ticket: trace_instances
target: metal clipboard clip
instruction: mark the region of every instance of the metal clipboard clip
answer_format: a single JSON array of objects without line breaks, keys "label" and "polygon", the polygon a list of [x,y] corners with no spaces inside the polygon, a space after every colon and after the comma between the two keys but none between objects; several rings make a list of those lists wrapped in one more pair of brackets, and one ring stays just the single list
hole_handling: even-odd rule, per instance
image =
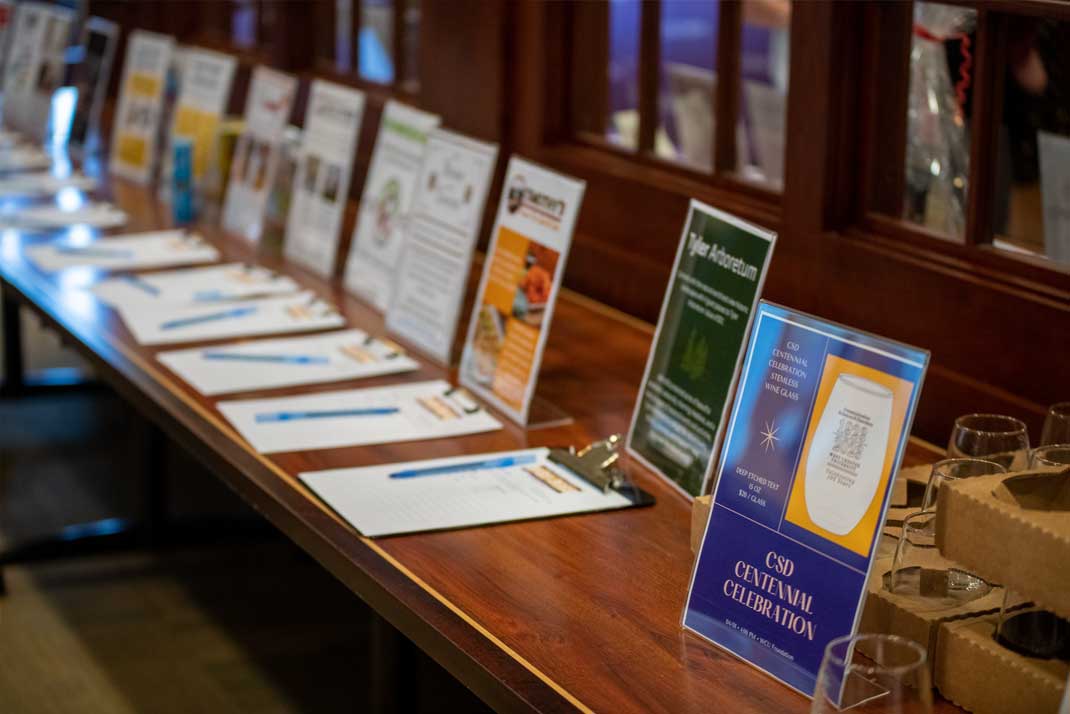
[{"label": "metal clipboard clip", "polygon": [[619,458],[618,448],[621,438],[621,434],[613,434],[607,438],[590,444],[577,451],[572,447],[551,449],[548,457],[550,461],[564,467],[580,476],[604,492],[619,488],[626,478],[623,473],[616,465]]},{"label": "metal clipboard clip", "polygon": [[638,488],[618,465],[619,457],[619,448],[623,438],[620,434],[613,434],[605,439],[593,442],[577,451],[574,447],[562,448],[551,448],[548,457],[549,461],[584,479],[604,493],[615,491],[626,497],[636,505],[649,505],[654,503],[654,497]]}]

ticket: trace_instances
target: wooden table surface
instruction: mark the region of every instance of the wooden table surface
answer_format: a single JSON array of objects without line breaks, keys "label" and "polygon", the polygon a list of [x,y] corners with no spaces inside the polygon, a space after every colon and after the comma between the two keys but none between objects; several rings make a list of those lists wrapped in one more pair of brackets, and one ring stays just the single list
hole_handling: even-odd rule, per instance
[{"label": "wooden table surface", "polygon": [[[508,423],[500,432],[450,439],[270,455],[257,454],[232,428],[213,405],[154,359],[159,348],[138,346],[115,313],[80,288],[101,277],[94,269],[75,269],[47,276],[23,259],[21,248],[46,237],[0,231],[0,269],[4,299],[18,300],[38,312],[95,365],[104,380],[206,464],[247,501],[415,643],[493,707],[502,711],[693,712],[807,712],[809,701],[769,677],[681,629],[680,621],[692,563],[689,541],[690,503],[634,463],[626,465],[640,486],[657,496],[656,507],[376,540],[362,537],[329,511],[296,480],[303,471],[549,445],[583,444],[627,428],[653,329],[570,293],[561,296],[538,381],[538,395],[574,418],[567,426],[525,430]],[[220,248],[225,259],[253,260],[286,273],[338,304],[351,325],[382,335],[383,319],[342,289],[205,225],[197,229]],[[146,189],[114,179],[96,194],[113,200],[132,215],[123,232],[169,227],[169,211]],[[242,395],[306,393],[448,376],[446,370],[428,364],[411,374]],[[939,455],[922,442],[912,442],[905,463],[929,462]],[[944,702],[937,711],[958,711]]]}]

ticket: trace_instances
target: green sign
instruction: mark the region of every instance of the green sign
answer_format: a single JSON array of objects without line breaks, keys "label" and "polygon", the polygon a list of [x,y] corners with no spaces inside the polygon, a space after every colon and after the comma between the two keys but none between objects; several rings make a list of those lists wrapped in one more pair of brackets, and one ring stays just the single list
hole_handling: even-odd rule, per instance
[{"label": "green sign", "polygon": [[723,425],[753,313],[760,294],[775,241],[775,234],[692,200],[662,309],[629,433],[628,450],[634,455],[692,496],[701,494],[714,452],[722,437]]}]

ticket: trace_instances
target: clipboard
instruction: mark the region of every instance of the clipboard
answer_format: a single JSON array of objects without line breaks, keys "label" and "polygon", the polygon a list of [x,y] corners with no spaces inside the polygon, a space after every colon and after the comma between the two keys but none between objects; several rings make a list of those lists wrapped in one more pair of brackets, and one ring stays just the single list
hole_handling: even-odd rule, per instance
[{"label": "clipboard", "polygon": [[654,505],[655,497],[636,486],[618,465],[620,434],[580,448],[539,448],[298,474],[300,479],[328,507],[363,535],[374,538],[479,527],[627,509]]}]

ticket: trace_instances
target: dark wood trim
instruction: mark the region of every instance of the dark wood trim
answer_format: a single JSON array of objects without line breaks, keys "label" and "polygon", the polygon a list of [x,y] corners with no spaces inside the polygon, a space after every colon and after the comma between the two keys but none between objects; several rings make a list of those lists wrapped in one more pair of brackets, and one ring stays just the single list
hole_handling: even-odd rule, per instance
[{"label": "dark wood trim", "polygon": [[715,173],[735,172],[739,168],[736,147],[736,127],[740,116],[741,92],[742,36],[743,12],[742,3],[737,0],[722,0],[719,5],[718,41],[717,48],[717,81],[712,115],[716,116],[712,162]]},{"label": "dark wood trim", "polygon": [[661,7],[660,0],[649,0],[641,5],[639,69],[639,107],[638,150],[640,154],[652,153],[654,149],[656,129],[659,123],[659,112],[658,99],[660,88],[661,66]]},{"label": "dark wood trim", "polygon": [[406,24],[406,17],[407,5],[405,0],[393,0],[392,9],[392,20],[393,24],[392,41],[393,69],[394,67],[393,87],[400,89],[404,87],[405,82],[407,59],[405,51],[405,45],[407,29]]},{"label": "dark wood trim", "polygon": [[984,9],[978,12],[977,46],[974,50],[973,102],[970,123],[970,165],[966,212],[965,243],[971,245],[990,243],[993,235],[993,218],[992,209],[996,184],[996,167],[999,160],[999,142],[998,137],[1002,116],[1003,77],[1006,66],[1006,27]]},{"label": "dark wood trim", "polygon": [[1065,0],[941,0],[944,4],[965,6],[974,8],[980,11],[1000,13],[1024,15],[1057,19],[1063,21],[1070,21],[1070,4]]}]

